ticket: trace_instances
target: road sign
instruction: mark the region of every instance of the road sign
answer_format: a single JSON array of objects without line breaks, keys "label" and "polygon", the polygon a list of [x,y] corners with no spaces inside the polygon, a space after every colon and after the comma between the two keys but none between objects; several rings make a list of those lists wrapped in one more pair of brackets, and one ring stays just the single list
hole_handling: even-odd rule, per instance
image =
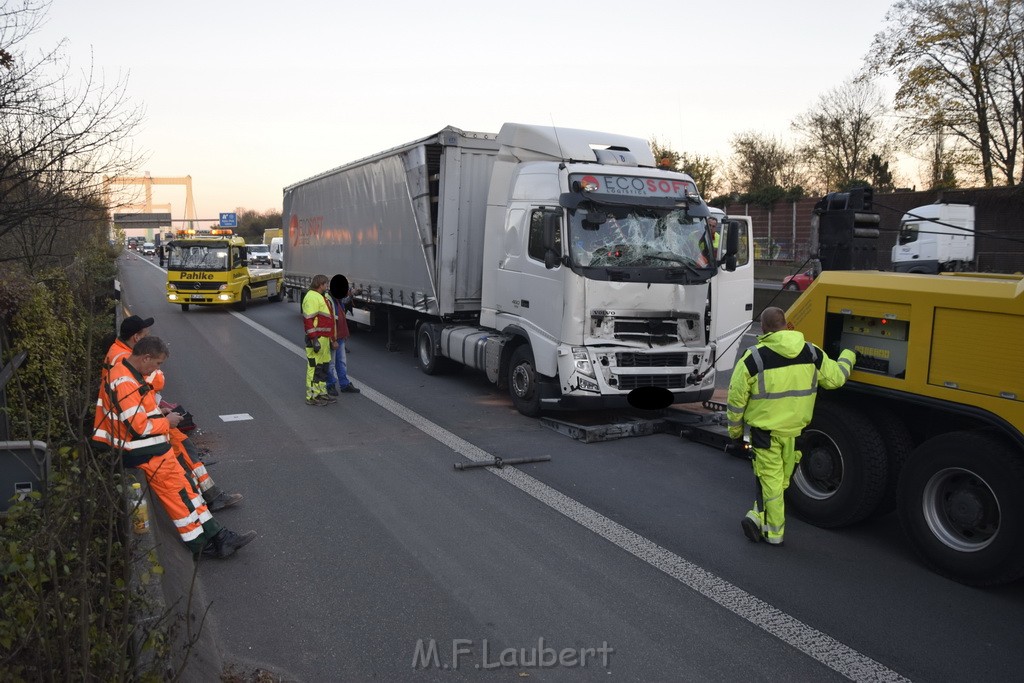
[{"label": "road sign", "polygon": [[219,226],[226,228],[237,228],[237,214],[233,212],[221,212],[219,215]]}]

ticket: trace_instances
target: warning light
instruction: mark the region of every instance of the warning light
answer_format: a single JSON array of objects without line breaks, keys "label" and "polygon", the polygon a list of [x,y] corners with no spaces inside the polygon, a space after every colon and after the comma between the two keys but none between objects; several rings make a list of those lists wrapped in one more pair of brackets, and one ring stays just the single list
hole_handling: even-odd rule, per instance
[{"label": "warning light", "polygon": [[888,322],[888,320],[884,318],[882,318],[880,322],[882,325],[886,325]]}]

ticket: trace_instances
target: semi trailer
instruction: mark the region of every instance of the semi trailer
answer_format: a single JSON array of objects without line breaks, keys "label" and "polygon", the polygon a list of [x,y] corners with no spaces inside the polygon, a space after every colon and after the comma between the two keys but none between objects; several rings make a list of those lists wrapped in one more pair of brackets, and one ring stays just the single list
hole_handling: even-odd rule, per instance
[{"label": "semi trailer", "polygon": [[714,249],[706,227],[707,207],[690,176],[657,168],[648,142],[641,138],[564,128],[508,123],[497,134],[468,132],[452,127],[285,187],[282,216],[287,287],[292,293],[306,289],[315,273],[345,275],[356,295],[349,320],[366,327],[386,323],[390,332],[400,327],[415,330],[415,354],[421,371],[435,375],[456,364],[484,371],[491,382],[509,390],[516,409],[534,417],[544,410],[608,407],[663,407],[673,403],[704,401],[712,396],[716,373],[732,369],[737,340],[753,316],[753,267],[749,218],[727,221],[720,248]]}]

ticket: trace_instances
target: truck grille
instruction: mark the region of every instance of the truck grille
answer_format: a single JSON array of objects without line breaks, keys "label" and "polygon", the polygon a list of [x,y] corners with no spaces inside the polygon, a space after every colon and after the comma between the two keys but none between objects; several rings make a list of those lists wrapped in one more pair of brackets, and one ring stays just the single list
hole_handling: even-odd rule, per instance
[{"label": "truck grille", "polygon": [[618,378],[618,389],[625,391],[630,391],[637,388],[644,387],[656,387],[668,389],[676,389],[685,387],[685,377],[681,375],[620,375]]},{"label": "truck grille", "polygon": [[619,340],[640,341],[654,345],[664,345],[678,341],[677,321],[673,319],[643,319],[617,318],[614,324],[614,337]]},{"label": "truck grille", "polygon": [[681,367],[687,365],[687,354],[683,353],[659,354],[647,354],[623,352],[621,353],[616,353],[616,365],[619,367],[628,367],[632,368],[643,367]]}]

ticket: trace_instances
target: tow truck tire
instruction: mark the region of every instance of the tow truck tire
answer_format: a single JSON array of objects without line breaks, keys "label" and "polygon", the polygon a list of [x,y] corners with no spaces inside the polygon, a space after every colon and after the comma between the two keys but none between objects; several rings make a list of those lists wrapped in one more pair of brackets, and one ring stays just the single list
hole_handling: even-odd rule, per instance
[{"label": "tow truck tire", "polygon": [[449,359],[437,354],[438,329],[429,323],[425,323],[420,325],[417,332],[416,356],[418,365],[423,373],[429,375],[435,375],[442,374],[452,369],[454,363]]},{"label": "tow truck tire", "polygon": [[532,417],[538,417],[541,411],[540,396],[538,389],[536,372],[533,355],[529,345],[524,343],[517,347],[512,354],[508,371],[508,388],[516,409],[525,416]]},{"label": "tow truck tire", "polygon": [[878,430],[887,453],[887,472],[886,487],[878,507],[872,515],[877,517],[892,512],[897,508],[899,480],[904,466],[914,449],[914,443],[909,430],[903,418],[893,413],[891,407],[870,411],[871,420]]},{"label": "tow truck tire", "polygon": [[811,424],[804,430],[800,445],[802,456],[786,493],[787,505],[799,518],[816,526],[830,528],[846,526],[863,520],[875,511],[885,491],[887,475],[886,452],[879,432],[860,410],[852,406],[819,400]]},{"label": "tow truck tire", "polygon": [[185,303],[186,304],[181,304],[181,309],[183,312],[189,310],[189,304]]},{"label": "tow truck tire", "polygon": [[237,303],[236,307],[238,311],[243,312],[247,310],[248,304],[250,300],[250,293],[248,288],[244,287],[242,290],[239,302]]},{"label": "tow truck tire", "polygon": [[1009,583],[1024,576],[1024,462],[1020,450],[991,429],[948,433],[933,437],[916,448],[905,466],[899,489],[899,518],[910,544],[926,565],[937,573],[967,585],[988,586]]}]

